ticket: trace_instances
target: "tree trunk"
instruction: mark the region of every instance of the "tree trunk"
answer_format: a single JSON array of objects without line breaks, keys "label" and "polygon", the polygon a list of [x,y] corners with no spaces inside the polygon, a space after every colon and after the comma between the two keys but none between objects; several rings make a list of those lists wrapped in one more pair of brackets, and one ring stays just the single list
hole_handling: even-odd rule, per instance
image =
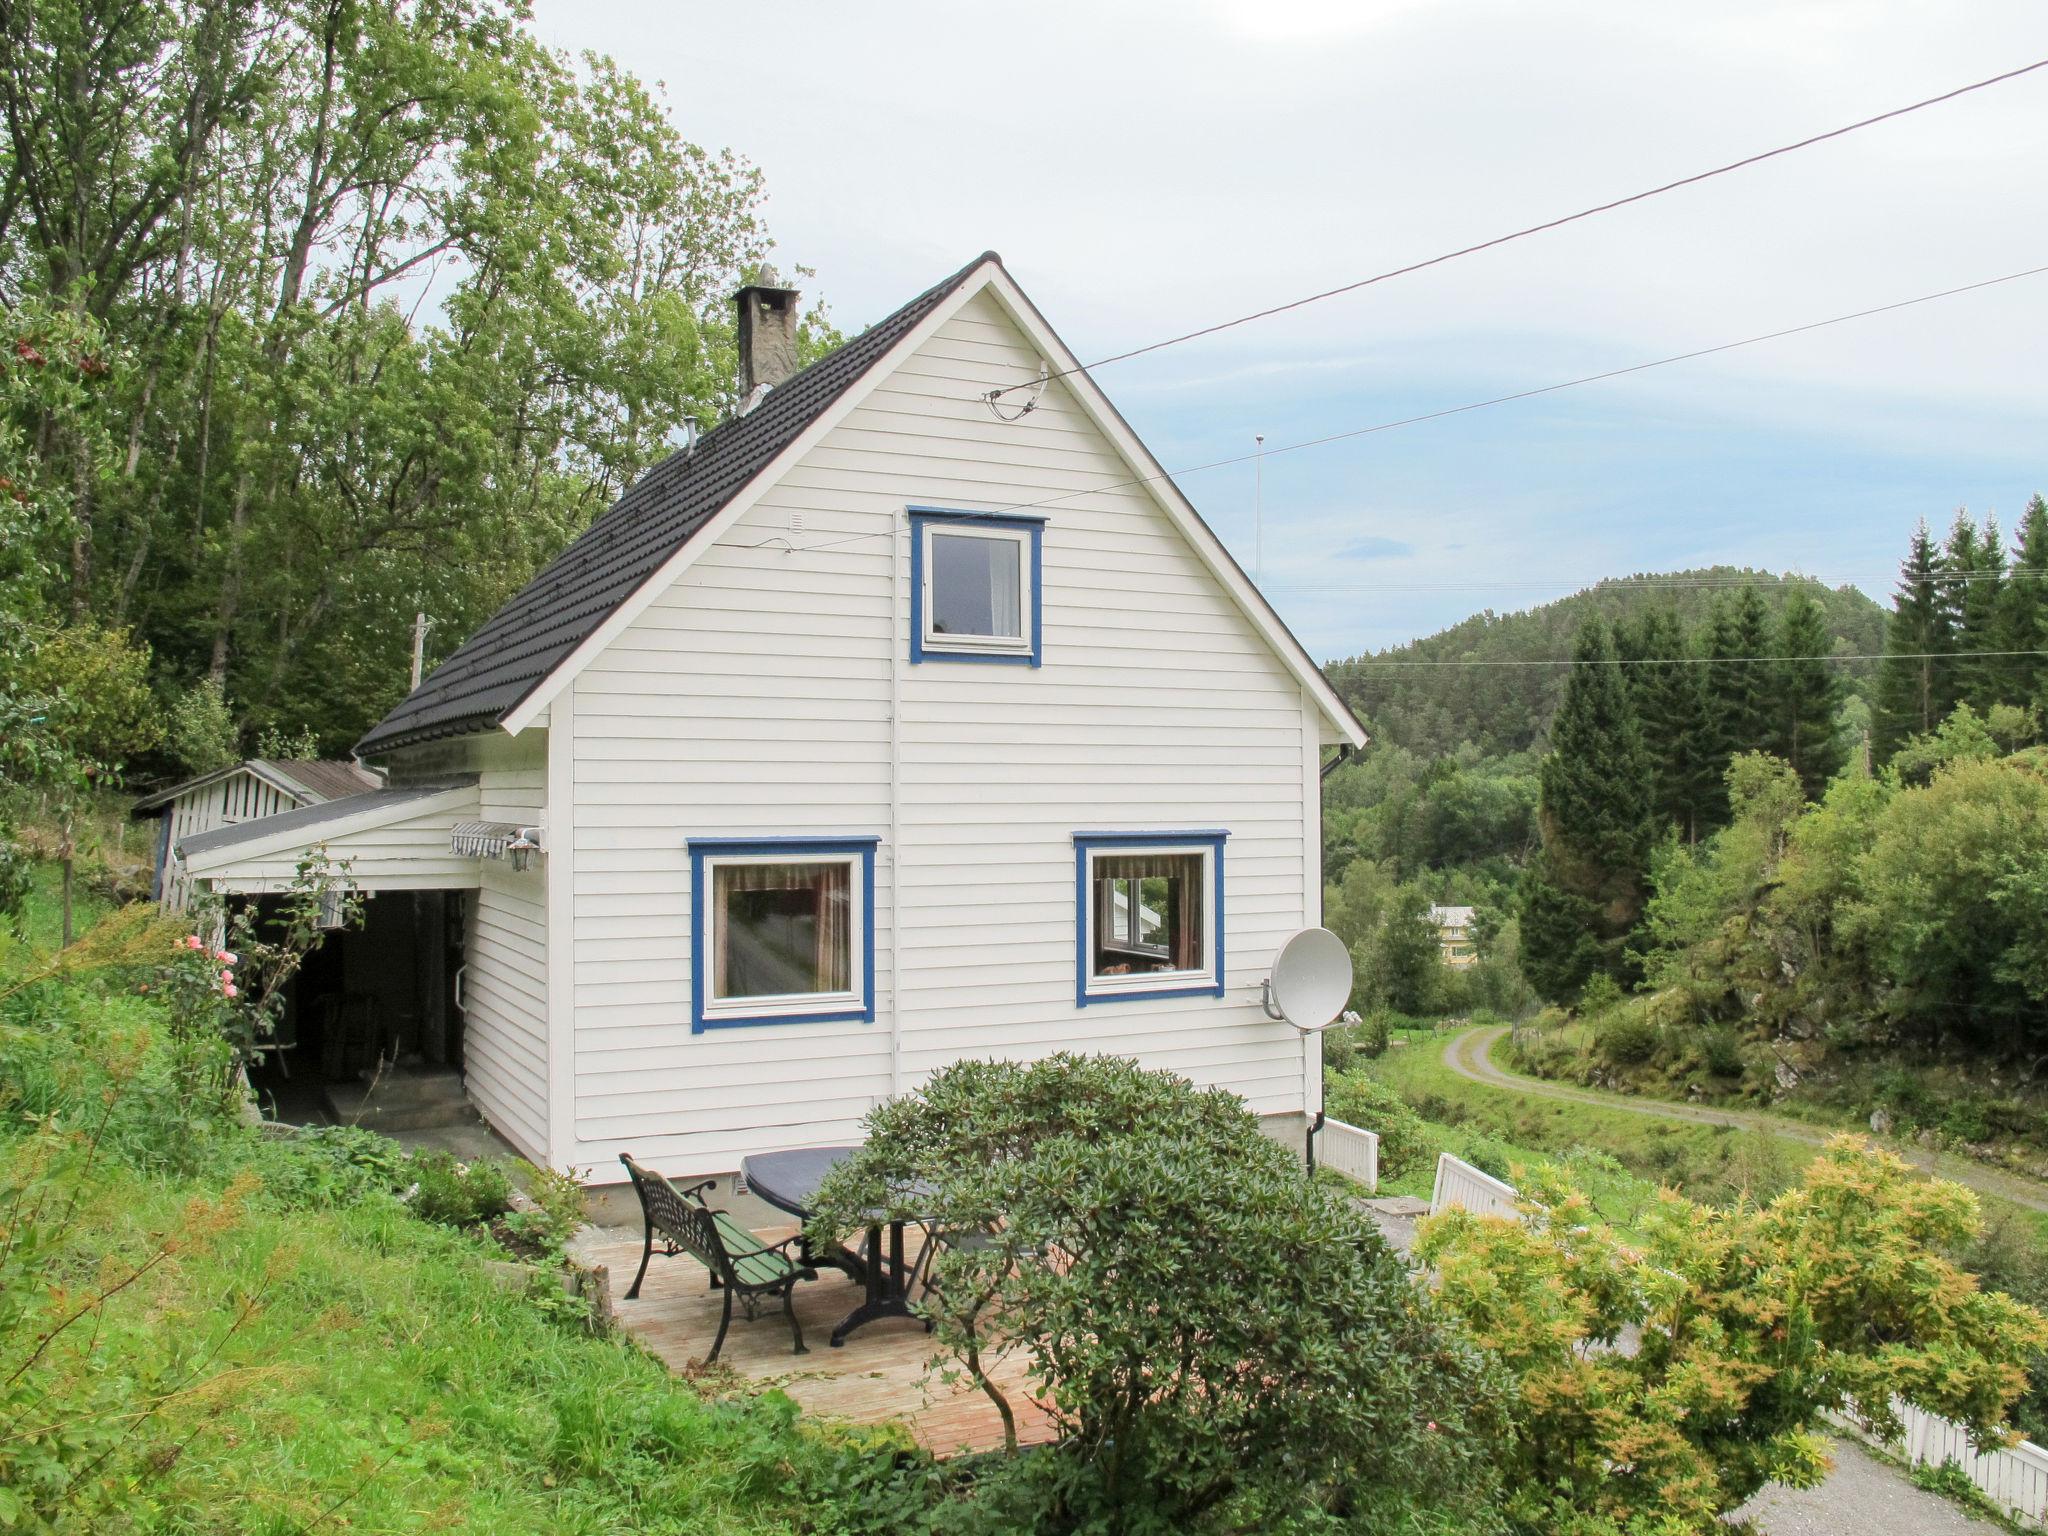
[{"label": "tree trunk", "polygon": [[231,646],[231,636],[238,614],[241,593],[243,564],[241,544],[248,520],[248,490],[246,477],[238,481],[232,508],[229,535],[208,674],[214,684],[225,689]]},{"label": "tree trunk", "polygon": [[75,442],[73,515],[75,524],[71,547],[71,571],[72,585],[70,611],[72,623],[81,623],[89,617],[91,604],[91,584],[94,566],[93,537],[93,507],[91,495],[90,462],[83,440]]}]

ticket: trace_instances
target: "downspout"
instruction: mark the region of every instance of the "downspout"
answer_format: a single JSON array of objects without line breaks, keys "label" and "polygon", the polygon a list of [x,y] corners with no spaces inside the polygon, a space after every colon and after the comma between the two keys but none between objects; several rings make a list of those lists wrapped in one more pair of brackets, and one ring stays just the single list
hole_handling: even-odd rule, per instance
[{"label": "downspout", "polygon": [[889,684],[888,854],[890,930],[890,1090],[893,1097],[903,1091],[901,1067],[902,1049],[901,976],[901,873],[902,671],[907,644],[907,607],[902,601],[902,581],[908,550],[901,547],[906,518],[900,527],[893,520],[889,545],[890,565],[890,620],[888,632]]},{"label": "downspout", "polygon": [[1316,1169],[1316,1138],[1326,1121],[1326,1110],[1319,1109],[1309,1127],[1306,1138],[1305,1157],[1307,1174],[1312,1177]]}]

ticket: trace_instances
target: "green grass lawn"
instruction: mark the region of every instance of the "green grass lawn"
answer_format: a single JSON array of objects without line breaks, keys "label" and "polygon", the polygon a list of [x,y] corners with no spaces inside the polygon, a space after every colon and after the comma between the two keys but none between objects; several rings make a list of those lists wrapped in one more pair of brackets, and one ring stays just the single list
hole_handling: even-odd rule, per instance
[{"label": "green grass lawn", "polygon": [[1555,1158],[1583,1149],[1606,1155],[1639,1179],[1670,1186],[1699,1199],[1722,1202],[1745,1190],[1764,1197],[1792,1184],[1813,1153],[1811,1146],[1765,1133],[1667,1120],[1591,1104],[1542,1099],[1471,1081],[1456,1074],[1442,1059],[1446,1036],[1390,1049],[1365,1069],[1394,1089],[1428,1121],[1451,1129],[1480,1134],[1533,1154]]}]

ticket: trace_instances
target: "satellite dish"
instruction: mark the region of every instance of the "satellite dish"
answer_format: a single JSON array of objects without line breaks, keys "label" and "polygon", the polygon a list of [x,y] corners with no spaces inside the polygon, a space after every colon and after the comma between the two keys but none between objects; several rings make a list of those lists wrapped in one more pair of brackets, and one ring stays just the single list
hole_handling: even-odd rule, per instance
[{"label": "satellite dish", "polygon": [[1353,983],[1353,966],[1349,951],[1341,939],[1323,927],[1304,929],[1288,940],[1277,956],[1265,988],[1264,1005],[1268,1016],[1287,1021],[1306,1033],[1323,1030],[1336,1020],[1349,999]]}]

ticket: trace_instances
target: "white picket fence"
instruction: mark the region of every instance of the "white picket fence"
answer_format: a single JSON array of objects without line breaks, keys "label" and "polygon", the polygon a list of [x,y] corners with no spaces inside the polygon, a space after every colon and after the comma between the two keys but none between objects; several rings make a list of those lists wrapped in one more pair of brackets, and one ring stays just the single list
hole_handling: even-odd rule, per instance
[{"label": "white picket fence", "polygon": [[[1907,1403],[1895,1404],[1905,1434],[1899,1442],[1872,1442],[1916,1465],[1955,1462],[1975,1486],[2011,1517],[2029,1526],[2048,1527],[2048,1450],[2030,1441],[1981,1453],[1973,1448],[1965,1427]],[[1873,1439],[1857,1424],[1840,1417],[1836,1421],[1867,1439]]]},{"label": "white picket fence", "polygon": [[[2002,1510],[2026,1524],[2048,1529],[2048,1450],[2029,1441],[1981,1453],[1972,1446],[1966,1428],[1906,1402],[1896,1408],[1905,1432],[1902,1441],[1882,1447],[1916,1465],[1953,1462]],[[1516,1191],[1509,1185],[1444,1152],[1439,1158],[1431,1205],[1431,1215],[1456,1205],[1476,1214],[1518,1217]],[[1871,1439],[1859,1424],[1832,1415],[1844,1427]]]},{"label": "white picket fence", "polygon": [[1518,1219],[1517,1193],[1511,1186],[1447,1152],[1439,1154],[1430,1207],[1431,1216],[1451,1207],[1460,1207],[1475,1215],[1490,1215]]},{"label": "white picket fence", "polygon": [[1317,1138],[1318,1165],[1330,1168],[1359,1182],[1370,1192],[1378,1190],[1378,1134],[1333,1119],[1325,1119]]}]

